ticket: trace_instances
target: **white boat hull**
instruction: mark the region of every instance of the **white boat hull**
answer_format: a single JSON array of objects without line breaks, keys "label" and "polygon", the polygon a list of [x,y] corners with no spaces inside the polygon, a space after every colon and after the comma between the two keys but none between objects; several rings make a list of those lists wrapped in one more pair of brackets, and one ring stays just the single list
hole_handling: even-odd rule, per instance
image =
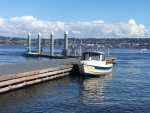
[{"label": "white boat hull", "polygon": [[79,70],[81,74],[82,73],[86,75],[90,75],[88,74],[93,75],[98,75],[98,76],[106,74],[111,73],[113,66],[112,64],[102,65],[92,65],[89,63],[90,64],[85,63],[81,63],[79,66]]},{"label": "white boat hull", "polygon": [[39,54],[35,52],[28,52],[27,51],[26,56],[38,56]]}]

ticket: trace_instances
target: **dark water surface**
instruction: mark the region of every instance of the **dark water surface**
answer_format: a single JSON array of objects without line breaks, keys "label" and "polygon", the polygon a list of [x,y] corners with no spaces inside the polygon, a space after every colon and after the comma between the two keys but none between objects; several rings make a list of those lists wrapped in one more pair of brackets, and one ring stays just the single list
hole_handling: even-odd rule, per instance
[{"label": "dark water surface", "polygon": [[[38,84],[11,92],[4,94],[0,94],[0,113],[82,113],[98,113],[102,112],[107,113],[149,113],[150,109],[150,58],[150,54],[149,50],[145,51],[146,52],[141,53],[140,49],[110,49],[110,55],[115,56],[118,58],[112,72],[112,74],[103,76],[96,78],[90,78],[80,77],[80,75],[74,75],[74,77],[69,77],[69,76],[54,80],[43,83]],[[15,58],[19,59],[23,62],[30,61],[20,55],[22,52],[23,48],[16,51],[13,50],[13,47],[11,47],[10,51],[1,48],[0,49],[0,64],[6,64],[9,62],[19,62],[19,60],[15,60]],[[17,55],[12,58],[8,55],[7,56],[5,52],[11,53]],[[4,61],[4,56],[9,58],[9,60]],[[33,59],[31,61],[37,61],[38,59],[31,58]],[[47,59],[39,59],[42,60],[49,60]]]}]

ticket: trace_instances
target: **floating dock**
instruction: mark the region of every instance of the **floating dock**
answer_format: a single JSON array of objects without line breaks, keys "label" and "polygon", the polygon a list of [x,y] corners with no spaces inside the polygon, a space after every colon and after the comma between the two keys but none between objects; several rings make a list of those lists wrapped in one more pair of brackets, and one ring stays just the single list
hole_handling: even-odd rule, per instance
[{"label": "floating dock", "polygon": [[61,77],[68,75],[75,70],[77,69],[73,67],[75,66],[74,65],[78,64],[79,60],[80,59],[73,58],[69,58],[71,59],[58,59],[46,61],[34,62],[17,64],[1,65],[0,66],[0,93],[2,93],[13,90],[19,88],[23,87],[37,83],[42,82],[49,80],[55,79]]},{"label": "floating dock", "polygon": [[[31,54],[29,53],[25,55],[32,57],[33,57],[37,56],[35,57],[44,57],[48,58],[61,59],[74,58],[81,58],[81,56],[69,56],[65,57],[65,56],[59,54],[55,55],[45,54],[36,54],[36,55],[32,53]],[[106,58],[106,62],[109,63],[114,63],[114,62],[117,58],[118,57],[113,57],[109,56],[107,57]]]}]

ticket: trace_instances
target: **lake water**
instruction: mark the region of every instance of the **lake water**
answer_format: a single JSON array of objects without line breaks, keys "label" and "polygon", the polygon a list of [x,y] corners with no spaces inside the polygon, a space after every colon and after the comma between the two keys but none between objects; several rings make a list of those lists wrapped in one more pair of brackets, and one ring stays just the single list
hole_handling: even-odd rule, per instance
[{"label": "lake water", "polygon": [[[150,50],[143,51],[142,54],[140,49],[122,49],[110,48],[110,56],[114,56],[118,58],[115,63],[113,69],[112,74],[107,75],[96,78],[88,78],[82,77],[78,74],[73,76],[74,77],[69,77],[69,76],[54,80],[43,83],[41,83],[27,87],[4,94],[0,94],[0,113],[61,113],[101,113],[99,112],[108,113],[149,113],[150,109],[150,56]],[[25,52],[25,46],[0,45],[0,65],[16,63],[29,62],[37,61],[42,60],[50,60],[45,58],[28,58],[21,55]],[[61,52],[61,47],[55,47],[56,52]],[[45,47],[45,51],[49,51],[49,47]]]}]

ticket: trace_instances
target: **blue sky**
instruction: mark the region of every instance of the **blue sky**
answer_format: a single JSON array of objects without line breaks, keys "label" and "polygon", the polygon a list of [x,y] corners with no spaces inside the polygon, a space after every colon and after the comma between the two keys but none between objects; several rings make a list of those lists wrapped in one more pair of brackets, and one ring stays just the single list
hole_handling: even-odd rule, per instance
[{"label": "blue sky", "polygon": [[[150,9],[149,4],[150,4],[150,0],[1,0],[0,3],[0,35],[19,36],[25,37],[28,32],[35,35],[39,32],[43,33],[43,37],[48,37],[48,33],[52,31],[52,30],[56,33],[56,37],[59,38],[65,29],[70,32],[70,37],[80,37],[83,26],[84,30],[85,37],[94,37],[98,38],[103,37],[109,38],[114,37],[118,38],[119,37],[138,37],[136,38],[145,37],[150,37],[150,21],[149,23],[150,18],[149,13]],[[46,24],[50,26],[49,29]],[[92,33],[97,35],[91,35]],[[98,25],[95,24],[97,21]],[[30,26],[30,28],[27,27]],[[91,32],[91,34],[88,33]]]}]

